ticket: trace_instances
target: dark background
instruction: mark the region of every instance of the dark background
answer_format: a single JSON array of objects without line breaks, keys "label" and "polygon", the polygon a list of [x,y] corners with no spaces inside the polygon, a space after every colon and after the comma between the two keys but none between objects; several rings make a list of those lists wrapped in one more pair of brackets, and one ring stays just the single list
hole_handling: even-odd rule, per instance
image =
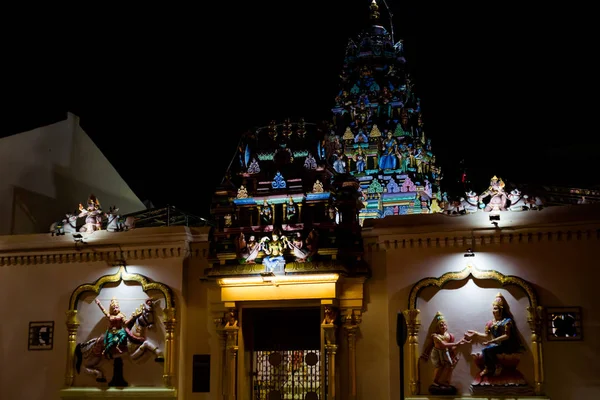
[{"label": "dark background", "polygon": [[[187,9],[158,8],[101,10],[82,10],[55,20],[36,21],[22,26],[5,39],[4,105],[0,137],[13,134],[61,119],[67,109],[79,115],[85,130],[142,200],[151,200],[156,207],[171,204],[200,216],[209,217],[210,196],[233,158],[239,136],[246,130],[267,125],[269,121],[303,117],[309,122],[330,118],[347,41],[368,24],[370,0],[305,0],[301,1],[218,2]],[[463,159],[476,192],[484,189],[493,174],[515,183],[548,183],[589,187],[598,183],[595,158],[598,151],[596,124],[591,122],[596,108],[597,65],[592,40],[591,10],[572,8],[502,3],[484,5],[415,3],[387,0],[393,14],[395,40],[404,39],[407,60],[422,101],[426,133],[444,173],[443,184],[449,187],[458,179],[460,163]],[[389,14],[379,0],[383,25],[389,28]]]}]

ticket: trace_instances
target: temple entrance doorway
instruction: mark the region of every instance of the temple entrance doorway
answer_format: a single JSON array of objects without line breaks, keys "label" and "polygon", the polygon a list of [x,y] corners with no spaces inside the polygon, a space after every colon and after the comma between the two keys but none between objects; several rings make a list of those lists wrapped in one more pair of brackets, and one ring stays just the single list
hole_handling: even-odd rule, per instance
[{"label": "temple entrance doorway", "polygon": [[319,307],[306,307],[302,308],[244,308],[243,313],[243,326],[245,347],[251,353],[252,373],[252,400],[290,399],[315,400],[320,399],[321,387],[321,378],[325,367],[322,362],[321,333],[321,311]]}]

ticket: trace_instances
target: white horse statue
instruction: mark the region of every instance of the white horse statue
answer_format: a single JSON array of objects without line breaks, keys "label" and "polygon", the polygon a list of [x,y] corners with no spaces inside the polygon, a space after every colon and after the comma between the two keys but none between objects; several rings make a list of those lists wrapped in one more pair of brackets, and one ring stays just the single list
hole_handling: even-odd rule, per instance
[{"label": "white horse statue", "polygon": [[[108,332],[96,338],[91,339],[85,342],[77,344],[75,351],[75,366],[78,373],[80,372],[82,364],[85,372],[95,376],[97,382],[106,382],[105,374],[99,366],[104,360],[122,357],[128,354],[133,362],[138,362],[147,350],[154,354],[156,362],[164,362],[164,357],[162,352],[159,348],[144,337],[145,330],[151,328],[154,324],[154,304],[152,299],[147,299],[138,310],[137,309],[125,326],[126,336],[125,343],[114,346],[107,354],[105,351],[105,338]],[[111,301],[111,312],[114,307]],[[117,312],[120,312],[117,303]]]},{"label": "white horse statue", "polygon": [[67,233],[75,233],[77,232],[76,228],[78,216],[73,213],[67,213],[64,218],[60,221],[55,222],[50,226],[49,230],[52,236],[57,236],[64,235]]},{"label": "white horse statue", "polygon": [[461,199],[461,204],[466,212],[469,213],[474,213],[480,210],[479,209],[478,203],[479,197],[476,193],[471,190],[472,191],[466,192],[465,193],[466,199],[462,198]]},{"label": "white horse statue", "polygon": [[118,213],[119,209],[115,206],[109,208],[108,213],[104,213],[107,219],[107,225],[106,230],[110,232],[118,232],[127,230],[131,229],[135,227],[135,217],[129,216],[123,219]]}]

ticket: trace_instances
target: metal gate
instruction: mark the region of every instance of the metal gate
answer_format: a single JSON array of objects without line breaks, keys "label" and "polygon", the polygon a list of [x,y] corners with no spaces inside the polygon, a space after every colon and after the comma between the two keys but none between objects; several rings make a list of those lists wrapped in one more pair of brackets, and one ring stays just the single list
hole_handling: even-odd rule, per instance
[{"label": "metal gate", "polygon": [[321,355],[319,350],[286,350],[282,351],[253,351],[253,390],[252,399],[257,400],[318,400],[320,396]]}]

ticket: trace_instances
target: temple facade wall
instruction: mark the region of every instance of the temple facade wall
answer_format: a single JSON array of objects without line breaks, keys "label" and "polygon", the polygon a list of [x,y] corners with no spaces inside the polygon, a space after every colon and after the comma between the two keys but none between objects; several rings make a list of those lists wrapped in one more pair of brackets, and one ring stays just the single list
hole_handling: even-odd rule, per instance
[{"label": "temple facade wall", "polygon": [[[412,234],[390,227],[380,233],[366,233],[365,244],[373,275],[367,286],[371,296],[361,326],[363,337],[357,347],[358,364],[361,368],[360,376],[369,378],[359,380],[359,394],[364,399],[374,391],[381,392],[381,398],[399,398],[401,388],[399,359],[403,357],[404,392],[407,397],[412,396],[409,345],[407,340],[402,353],[396,342],[397,314],[410,308],[409,299],[414,286],[426,278],[439,278],[450,272],[459,272],[471,267],[479,271],[497,271],[505,281],[469,278],[448,281],[440,288],[433,283],[419,292],[415,299],[419,315],[420,325],[417,337],[420,352],[431,331],[430,327],[436,312],[440,311],[446,318],[449,330],[459,341],[468,329],[483,332],[486,321],[492,320],[492,302],[497,293],[501,293],[509,304],[526,348],[518,368],[531,386],[535,384],[532,332],[527,320],[528,294],[517,285],[511,284],[511,277],[516,276],[531,284],[537,296],[538,305],[545,309],[540,330],[543,372],[542,393],[550,398],[563,399],[592,398],[599,394],[597,373],[600,365],[593,355],[598,353],[600,302],[594,295],[600,273],[594,261],[600,240],[595,208],[590,208],[590,221],[553,222],[540,212],[536,224],[509,227],[505,229],[459,230],[453,231],[451,218],[445,228],[431,227],[431,231]],[[547,307],[582,307],[583,341],[548,340]],[[454,370],[452,381],[462,395],[470,395],[470,384],[479,372],[470,354],[482,351],[482,344],[471,343],[458,346],[459,360]],[[418,363],[418,394],[426,394],[433,378],[433,365],[421,359]],[[379,374],[370,372],[376,363],[390,374]],[[473,249],[474,257],[463,256],[468,248]]]}]

